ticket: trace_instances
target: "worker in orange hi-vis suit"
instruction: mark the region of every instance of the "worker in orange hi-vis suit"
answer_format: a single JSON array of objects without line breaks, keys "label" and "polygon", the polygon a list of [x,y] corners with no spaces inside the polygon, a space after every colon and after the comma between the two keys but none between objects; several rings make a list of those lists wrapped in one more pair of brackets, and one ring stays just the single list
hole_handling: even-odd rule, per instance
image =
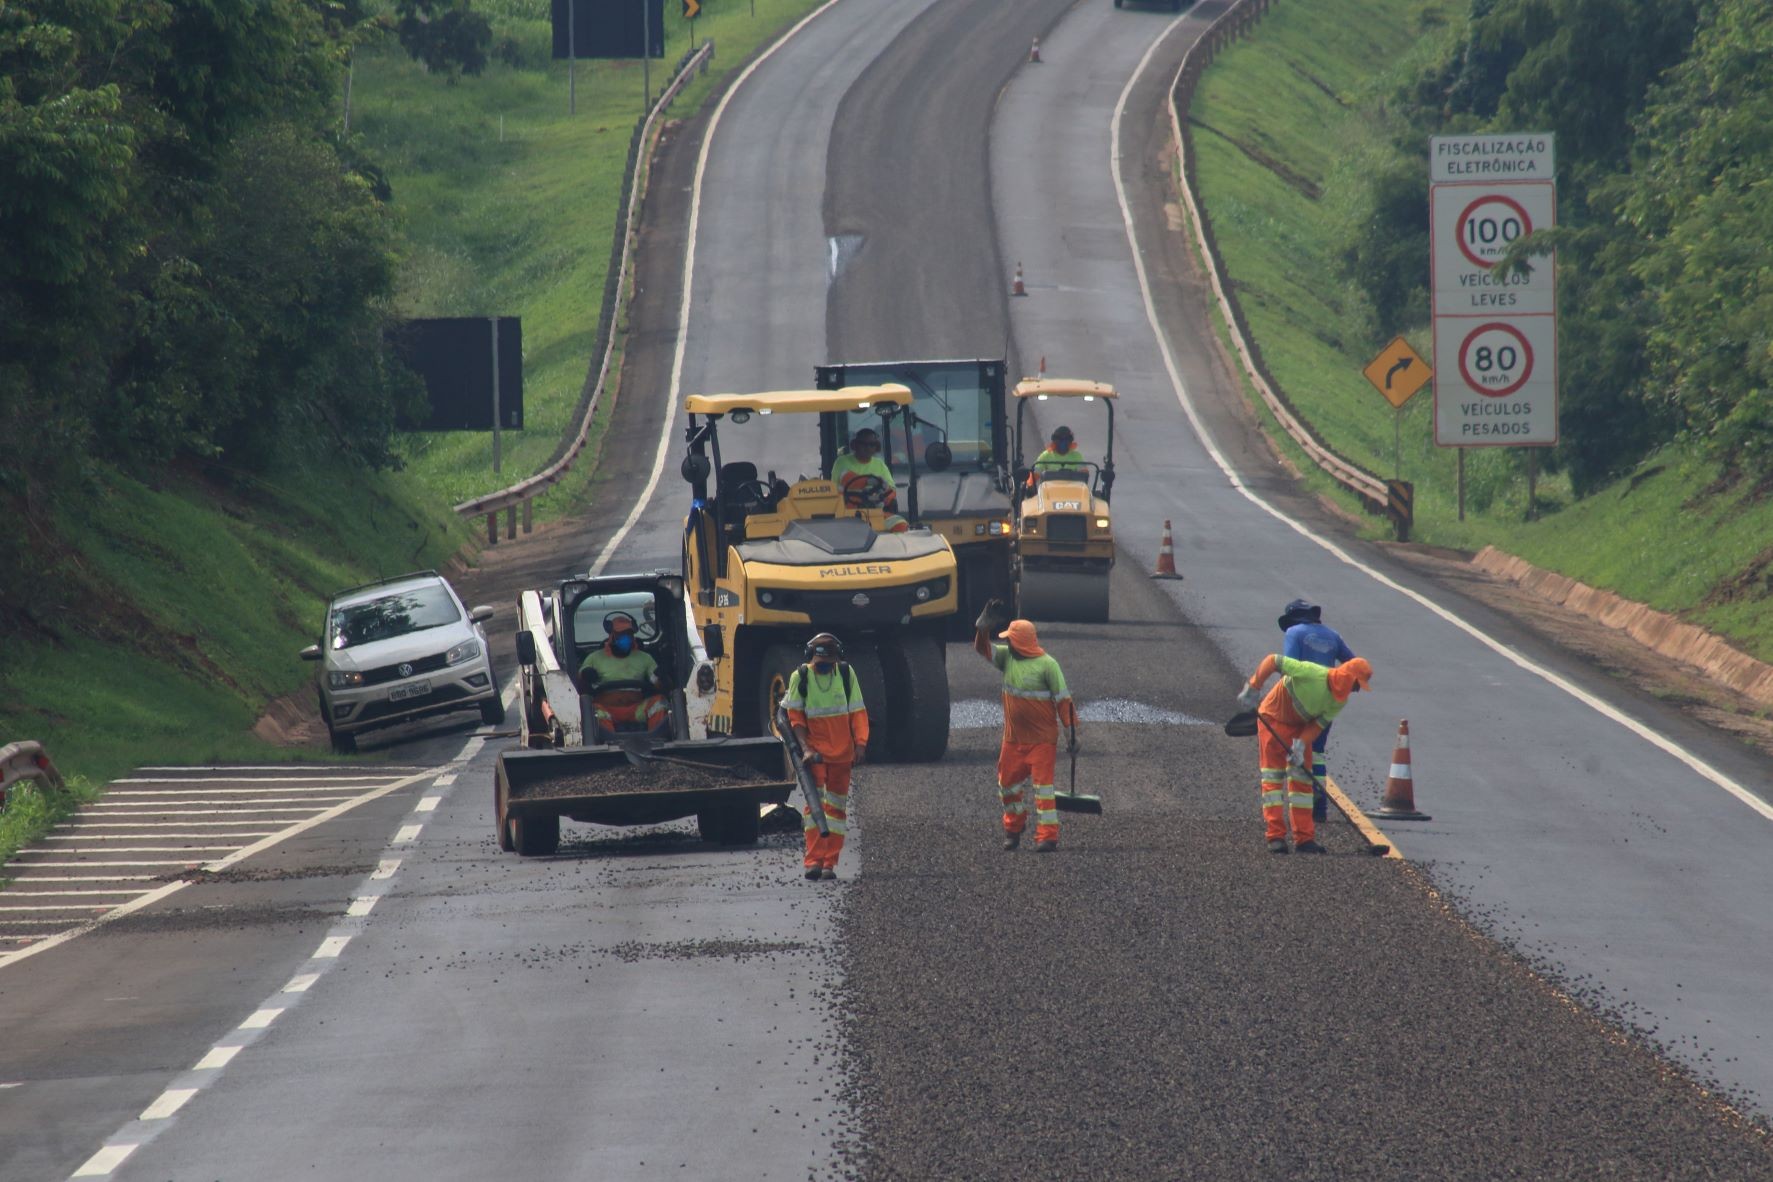
[{"label": "worker in orange hi-vis suit", "polygon": [[853,669],[842,661],[843,645],[833,634],[821,633],[809,640],[803,652],[807,662],[790,675],[784,699],[788,719],[820,795],[828,832],[822,835],[809,809],[802,810],[806,850],[803,862],[807,880],[835,879],[838,860],[845,840],[852,767],[863,760],[869,738],[869,722],[859,682]]},{"label": "worker in orange hi-vis suit", "polygon": [[[1370,686],[1373,669],[1365,659],[1355,657],[1331,668],[1275,653],[1265,657],[1237,699],[1241,709],[1256,709],[1259,716],[1259,771],[1261,800],[1269,852],[1287,854],[1287,815],[1290,810],[1296,852],[1323,853],[1323,847],[1316,842],[1308,748],[1319,732],[1337,716],[1354,691]],[[1257,705],[1261,687],[1277,672],[1283,678]]]},{"label": "worker in orange hi-vis suit", "polygon": [[1034,623],[1024,619],[1012,620],[1006,630],[996,635],[1009,643],[993,645],[989,635],[1001,605],[992,599],[976,621],[975,649],[1003,673],[1002,691],[1004,730],[997,771],[1000,797],[1003,806],[1004,850],[1016,850],[1025,829],[1028,811],[1021,784],[1031,779],[1035,797],[1036,853],[1055,851],[1059,838],[1059,821],[1054,780],[1060,722],[1069,726],[1074,742],[1077,715],[1059,663],[1040,646]]}]

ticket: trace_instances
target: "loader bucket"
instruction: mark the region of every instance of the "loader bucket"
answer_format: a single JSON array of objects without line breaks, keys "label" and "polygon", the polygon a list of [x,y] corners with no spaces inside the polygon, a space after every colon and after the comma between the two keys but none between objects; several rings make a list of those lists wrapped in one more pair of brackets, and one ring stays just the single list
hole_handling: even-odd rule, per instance
[{"label": "loader bucket", "polygon": [[500,755],[496,772],[506,813],[510,816],[566,816],[578,821],[610,825],[656,824],[696,815],[740,811],[786,802],[795,782],[783,743],[773,737],[669,743],[651,747],[643,766],[634,767],[622,747],[613,745],[555,750],[509,750]]}]

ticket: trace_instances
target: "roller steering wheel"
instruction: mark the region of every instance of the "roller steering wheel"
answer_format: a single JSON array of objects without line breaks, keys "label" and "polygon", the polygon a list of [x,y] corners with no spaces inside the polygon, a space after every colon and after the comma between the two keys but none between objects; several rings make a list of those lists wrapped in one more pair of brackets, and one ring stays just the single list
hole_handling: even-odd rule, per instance
[{"label": "roller steering wheel", "polygon": [[730,489],[729,495],[737,506],[748,512],[760,510],[768,505],[771,495],[771,489],[766,481],[759,479],[752,479],[733,483]]},{"label": "roller steering wheel", "polygon": [[863,475],[846,483],[844,487],[844,503],[851,508],[884,508],[895,491],[884,479],[876,475]]}]

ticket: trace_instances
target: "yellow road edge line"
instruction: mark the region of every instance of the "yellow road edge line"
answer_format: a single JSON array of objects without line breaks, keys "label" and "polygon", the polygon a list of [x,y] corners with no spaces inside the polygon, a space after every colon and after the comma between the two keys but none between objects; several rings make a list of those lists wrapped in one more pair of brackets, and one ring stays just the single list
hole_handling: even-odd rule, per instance
[{"label": "yellow road edge line", "polygon": [[1371,844],[1380,844],[1390,847],[1383,858],[1402,860],[1402,855],[1395,841],[1378,828],[1373,822],[1327,774],[1323,781],[1327,793],[1340,809]]}]

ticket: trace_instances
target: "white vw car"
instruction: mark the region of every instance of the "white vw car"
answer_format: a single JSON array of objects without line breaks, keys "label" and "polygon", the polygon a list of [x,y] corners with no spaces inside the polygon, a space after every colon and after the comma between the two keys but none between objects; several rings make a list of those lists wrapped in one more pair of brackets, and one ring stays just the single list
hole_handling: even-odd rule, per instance
[{"label": "white vw car", "polygon": [[476,707],[485,723],[502,723],[505,711],[482,625],[495,610],[483,605],[467,611],[449,583],[432,570],[384,580],[338,593],[328,605],[323,642],[301,650],[302,659],[323,662],[318,682],[319,704],[335,753],[353,752],[358,733],[427,716]]}]

